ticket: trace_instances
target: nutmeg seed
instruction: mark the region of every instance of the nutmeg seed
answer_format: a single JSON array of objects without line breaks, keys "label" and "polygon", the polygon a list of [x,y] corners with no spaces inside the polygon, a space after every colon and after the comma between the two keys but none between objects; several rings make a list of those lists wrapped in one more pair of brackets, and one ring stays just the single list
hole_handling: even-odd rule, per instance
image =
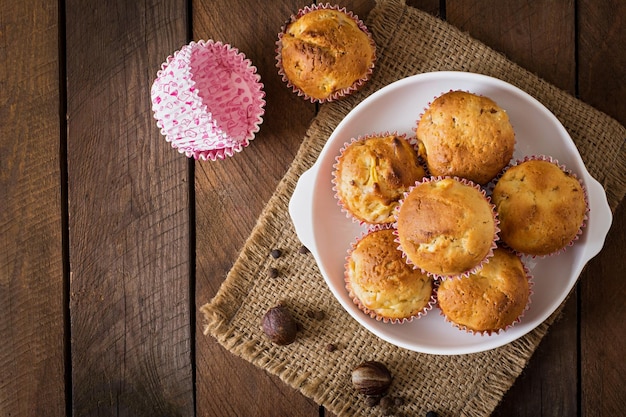
[{"label": "nutmeg seed", "polygon": [[352,384],[358,391],[367,396],[383,396],[388,390],[392,381],[392,376],[389,370],[383,363],[376,361],[365,361],[355,368],[352,373]]},{"label": "nutmeg seed", "polygon": [[278,345],[287,345],[295,342],[298,326],[295,320],[287,308],[280,304],[269,309],[263,317],[262,322],[262,328],[267,337],[274,343]]}]

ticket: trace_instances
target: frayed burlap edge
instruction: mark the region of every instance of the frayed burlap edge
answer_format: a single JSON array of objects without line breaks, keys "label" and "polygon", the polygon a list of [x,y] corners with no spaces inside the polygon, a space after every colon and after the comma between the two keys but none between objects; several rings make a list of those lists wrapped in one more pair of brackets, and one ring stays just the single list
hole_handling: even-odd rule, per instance
[{"label": "frayed burlap edge", "polygon": [[[350,386],[349,377],[352,368],[363,360],[374,359],[384,361],[394,374],[393,393],[406,399],[400,411],[409,415],[422,415],[428,410],[437,410],[441,416],[482,416],[490,414],[519,375],[551,325],[560,315],[562,307],[529,334],[501,348],[470,355],[452,356],[426,355],[398,348],[371,335],[343,311],[326,286],[312,258],[298,253],[299,244],[287,212],[288,203],[300,175],[313,164],[334,128],[351,109],[369,94],[394,81],[418,73],[443,70],[476,72],[500,78],[528,92],[550,109],[564,125],[577,146],[589,171],[605,188],[611,209],[615,210],[625,193],[626,181],[622,174],[626,166],[626,130],[614,120],[528,72],[464,33],[432,16],[396,1],[381,2],[372,10],[367,23],[377,42],[379,58],[374,76],[364,90],[342,101],[324,105],[310,127],[292,164],[261,214],[257,223],[217,295],[200,309],[206,320],[205,333],[214,336],[225,348],[273,374],[337,415],[377,415],[382,412],[376,407],[367,407]],[[260,330],[259,319],[267,309],[279,301],[287,304],[303,327],[296,342],[286,347],[277,347],[268,342]],[[267,256],[270,248],[279,247],[285,252],[281,266],[289,277],[279,282],[267,278],[265,272],[276,261]],[[319,322],[306,315],[312,308],[325,311],[325,318]],[[337,351],[330,353],[323,348],[329,343],[336,345]]]}]

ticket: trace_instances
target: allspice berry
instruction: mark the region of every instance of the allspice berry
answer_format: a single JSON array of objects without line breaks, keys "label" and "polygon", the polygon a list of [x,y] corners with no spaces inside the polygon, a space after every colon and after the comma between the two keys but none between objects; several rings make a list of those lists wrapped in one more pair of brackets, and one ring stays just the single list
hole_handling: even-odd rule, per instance
[{"label": "allspice berry", "polygon": [[278,345],[287,345],[292,343],[295,341],[298,328],[297,323],[287,308],[281,304],[269,309],[264,316],[262,320],[262,328],[267,337],[274,343]]},{"label": "allspice berry", "polygon": [[392,381],[392,376],[389,370],[383,363],[376,361],[365,361],[355,368],[352,373],[352,384],[358,391],[367,396],[383,396],[388,390]]},{"label": "allspice berry", "polygon": [[386,414],[390,413],[393,409],[393,405],[394,405],[393,399],[389,396],[385,396],[383,397],[382,397],[379,403],[379,407],[380,406],[382,411]]}]

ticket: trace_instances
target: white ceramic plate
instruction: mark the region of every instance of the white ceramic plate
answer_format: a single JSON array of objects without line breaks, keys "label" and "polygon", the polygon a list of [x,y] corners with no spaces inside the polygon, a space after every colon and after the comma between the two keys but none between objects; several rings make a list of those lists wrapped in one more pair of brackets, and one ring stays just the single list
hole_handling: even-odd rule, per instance
[{"label": "white ceramic plate", "polygon": [[[548,318],[564,300],[576,282],[585,264],[600,251],[611,224],[612,217],[603,187],[588,173],[577,149],[565,129],[551,112],[530,95],[503,81],[482,75],[460,72],[436,72],[416,75],[394,82],[371,95],[353,109],[337,127],[330,137],[313,167],[301,176],[289,204],[289,211],[300,241],[310,249],[329,288],[346,311],[358,322],[380,338],[400,347],[425,353],[450,355],[480,352],[504,345],[526,334]],[[457,329],[443,319],[437,307],[421,318],[405,324],[385,324],[367,316],[354,305],[344,286],[344,266],[348,248],[364,228],[348,219],[340,209],[334,196],[331,182],[333,165],[342,145],[354,137],[380,132],[393,131],[413,136],[417,119],[431,100],[450,89],[461,89],[490,97],[507,111],[516,133],[515,159],[534,154],[544,154],[555,158],[583,180],[587,188],[590,205],[589,220],[581,238],[564,252],[556,256],[540,259],[524,258],[534,278],[532,302],[521,321],[506,331],[491,335],[473,335]]]}]

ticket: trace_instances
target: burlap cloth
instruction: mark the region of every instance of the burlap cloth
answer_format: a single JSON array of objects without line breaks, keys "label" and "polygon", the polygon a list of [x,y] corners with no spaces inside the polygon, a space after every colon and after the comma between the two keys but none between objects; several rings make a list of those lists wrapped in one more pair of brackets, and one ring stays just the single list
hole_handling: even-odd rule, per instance
[{"label": "burlap cloth", "polygon": [[[326,141],[342,118],[365,97],[389,83],[414,74],[442,70],[468,71],[493,76],[515,85],[535,97],[554,113],[566,128],[576,144],[589,171],[605,188],[611,209],[615,210],[625,193],[626,157],[625,153],[626,129],[614,120],[546,82],[445,22],[396,0],[379,2],[368,17],[367,23],[377,43],[378,59],[374,76],[365,89],[347,99],[324,105],[310,127],[292,164],[262,213],[253,231],[216,296],[200,309],[206,318],[205,333],[214,336],[225,348],[273,374],[338,415],[380,415],[381,407],[369,407],[351,386],[350,377],[353,368],[364,360],[378,360],[386,364],[394,376],[392,395],[404,397],[404,405],[395,410],[404,415],[424,416],[427,410],[437,410],[440,416],[481,416],[490,414],[521,372],[560,310],[529,334],[503,347],[477,354],[446,356],[422,354],[395,347],[368,332],[345,312],[327,287],[311,255],[299,254],[300,244],[288,213],[288,203],[300,175],[312,166]],[[302,328],[293,344],[283,347],[271,345],[259,326],[264,312],[282,300],[291,309]],[[270,267],[281,269],[281,278],[269,278],[267,272]],[[270,250],[280,248],[284,254],[277,260],[270,256]],[[324,311],[324,319],[310,317],[310,311]],[[334,344],[339,348],[332,353],[326,350],[327,344]]]}]

